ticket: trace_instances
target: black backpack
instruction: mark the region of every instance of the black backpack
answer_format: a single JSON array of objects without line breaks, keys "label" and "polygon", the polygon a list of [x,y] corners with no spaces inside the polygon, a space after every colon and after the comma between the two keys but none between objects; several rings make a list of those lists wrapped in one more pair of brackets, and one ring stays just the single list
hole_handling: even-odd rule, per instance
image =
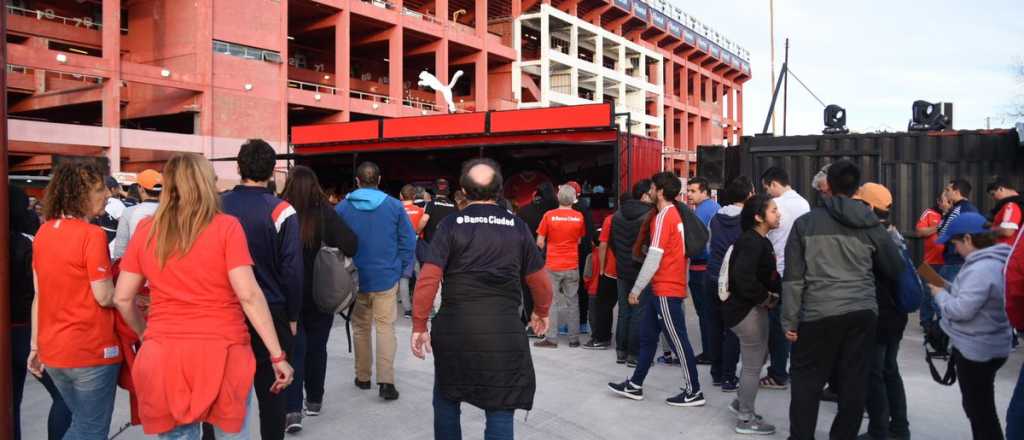
[{"label": "black backpack", "polygon": [[[956,354],[950,354],[948,350],[950,340],[948,336],[942,329],[938,322],[933,322],[926,325],[924,329],[924,344],[926,359],[932,377],[937,383],[948,386],[954,385],[957,379],[957,374],[955,364],[955,359]],[[943,359],[947,359],[948,363],[945,374],[941,376],[932,359]]]},{"label": "black backpack", "polygon": [[685,253],[688,258],[693,258],[701,255],[705,252],[709,238],[709,232],[707,227],[693,211],[689,207],[684,204],[676,202],[675,206],[681,217],[684,228],[684,237]]}]

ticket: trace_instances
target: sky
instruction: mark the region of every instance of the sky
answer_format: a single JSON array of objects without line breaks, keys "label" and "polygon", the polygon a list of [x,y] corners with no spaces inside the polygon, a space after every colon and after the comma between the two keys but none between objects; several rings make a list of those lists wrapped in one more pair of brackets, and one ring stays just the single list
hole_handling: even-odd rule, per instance
[{"label": "sky", "polygon": [[[853,132],[906,131],[913,101],[952,102],[955,129],[985,129],[988,117],[992,128],[1013,126],[1014,120],[1007,116],[1014,102],[1024,102],[1024,80],[1014,74],[1014,64],[1024,63],[1024,7],[1020,0],[774,0],[776,59],[776,73],[782,66],[785,38],[790,38],[790,65],[793,75],[800,78],[825,104],[837,104],[847,109],[847,125]],[[672,0],[681,8],[749,51],[753,78],[744,84],[744,116],[745,135],[761,131],[771,99],[769,0]],[[790,76],[787,134],[819,134],[823,127],[823,107]],[[777,133],[782,134],[782,99],[780,94],[776,115]]]}]

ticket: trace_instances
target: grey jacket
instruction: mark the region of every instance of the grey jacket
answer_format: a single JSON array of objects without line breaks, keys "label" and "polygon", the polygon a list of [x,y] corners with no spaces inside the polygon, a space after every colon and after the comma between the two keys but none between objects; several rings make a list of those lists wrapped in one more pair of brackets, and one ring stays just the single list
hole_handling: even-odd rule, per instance
[{"label": "grey jacket", "polygon": [[1011,250],[1010,245],[998,244],[975,252],[967,256],[960,272],[947,291],[943,291],[934,297],[941,314],[940,326],[949,335],[951,343],[967,359],[977,362],[986,362],[995,358],[1006,358],[1011,351],[1012,333],[1005,309],[1003,268]]},{"label": "grey jacket", "polygon": [[894,280],[901,274],[905,266],[897,247],[871,210],[864,203],[842,196],[825,199],[822,206],[797,219],[788,239],[785,252],[786,265],[783,278],[782,311],[782,325],[785,330],[798,330],[799,322],[809,322],[862,310],[870,310],[877,313],[877,305],[874,267],[878,268],[878,275]]}]

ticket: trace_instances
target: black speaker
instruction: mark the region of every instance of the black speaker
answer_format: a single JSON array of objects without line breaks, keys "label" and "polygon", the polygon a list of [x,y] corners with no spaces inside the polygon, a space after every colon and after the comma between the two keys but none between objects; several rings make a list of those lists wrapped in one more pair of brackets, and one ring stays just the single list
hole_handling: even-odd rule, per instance
[{"label": "black speaker", "polygon": [[725,147],[718,145],[712,145],[708,146],[698,146],[697,153],[697,175],[708,180],[710,186],[716,189],[720,189],[724,186],[725,170]]},{"label": "black speaker", "polygon": [[912,106],[912,118],[908,125],[908,131],[929,131],[950,130],[953,128],[952,119],[952,103],[933,103],[921,100],[916,100]]},{"label": "black speaker", "polygon": [[824,111],[824,124],[826,128],[823,130],[823,134],[847,134],[849,131],[846,126],[846,110],[838,105],[833,104],[827,106]]}]

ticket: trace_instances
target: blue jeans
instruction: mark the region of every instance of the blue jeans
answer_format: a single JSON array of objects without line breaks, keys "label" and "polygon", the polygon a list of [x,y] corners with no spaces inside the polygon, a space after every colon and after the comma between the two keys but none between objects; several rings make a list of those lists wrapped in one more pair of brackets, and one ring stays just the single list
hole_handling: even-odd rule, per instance
[{"label": "blue jeans", "polygon": [[790,350],[790,344],[786,337],[781,325],[781,303],[769,311],[769,348],[771,363],[768,369],[768,375],[775,379],[775,381],[781,384],[786,384],[789,379],[789,374],[788,365]]},{"label": "blue jeans", "polygon": [[51,398],[52,402],[49,410],[47,422],[47,434],[48,440],[62,440],[70,427],[72,419],[72,413],[65,402],[50,375],[49,371],[44,371],[43,376],[39,380],[47,391]]},{"label": "blue jeans", "polygon": [[72,414],[72,421],[69,429],[63,438],[67,440],[107,440],[109,433],[112,414],[114,408],[117,380],[121,365],[119,364],[79,368],[49,368],[48,370],[56,386]]},{"label": "blue jeans", "polygon": [[[618,317],[615,334],[616,342],[616,352],[623,353],[636,357],[638,344],[637,339],[639,332],[638,328],[642,309],[641,305],[632,305],[628,303],[628,295],[636,280],[630,280],[621,278],[617,280],[618,296]],[[640,299],[640,303],[643,304],[645,298],[652,296],[650,286],[641,292]]]},{"label": "blue jeans", "polygon": [[740,343],[738,338],[732,330],[725,327],[722,320],[721,309],[722,303],[717,292],[718,278],[708,276],[706,279],[705,288],[708,307],[707,320],[709,347],[704,353],[710,358],[711,364],[710,373],[714,382],[736,379],[737,368],[740,358]]},{"label": "blue jeans", "polygon": [[701,344],[701,351],[706,352],[709,345],[707,325],[708,307],[708,293],[705,288],[706,272],[705,270],[698,271],[690,270],[688,274],[688,280],[689,294],[692,299],[695,310],[698,317],[698,325]]},{"label": "blue jeans", "polygon": [[685,314],[683,310],[683,298],[653,296],[653,295],[640,302],[643,310],[639,328],[639,342],[637,362],[637,366],[630,380],[634,384],[638,386],[642,385],[654,360],[658,345],[660,333],[664,333],[669,341],[672,350],[680,360],[683,376],[682,388],[689,393],[696,393],[701,391],[694,353],[688,339],[685,323]]},{"label": "blue jeans", "polygon": [[1022,367],[1018,379],[1007,413],[1006,440],[1024,440],[1024,367]]},{"label": "blue jeans", "polygon": [[[938,320],[938,312],[932,296],[926,291],[920,308],[919,315],[920,323],[923,328]],[[930,266],[938,273],[941,275],[944,266],[940,264],[931,264]],[[926,280],[922,279],[923,286],[927,287]],[[947,279],[951,281],[953,279]]]},{"label": "blue jeans", "polygon": [[[252,390],[246,403],[246,415],[242,425],[241,431],[237,433],[229,433],[225,432],[215,425],[211,425],[216,439],[233,440],[249,440],[251,436],[249,427],[252,404],[256,392]],[[170,431],[159,434],[158,437],[163,440],[200,440],[202,437],[202,423],[197,422],[191,424],[178,426]]]},{"label": "blue jeans", "polygon": [[327,345],[334,318],[334,314],[315,311],[305,311],[298,325],[298,332],[294,339],[293,348],[294,352],[292,365],[295,372],[293,383],[284,391],[288,394],[287,413],[301,412],[303,405],[303,400],[310,402],[319,403],[323,402],[327,362]]},{"label": "blue jeans", "polygon": [[[443,396],[435,382],[433,397],[434,419],[434,440],[462,440],[461,421],[461,402],[449,400]],[[510,440],[514,439],[513,430],[513,420],[514,410],[485,410],[486,421],[484,437],[485,440]]]}]

